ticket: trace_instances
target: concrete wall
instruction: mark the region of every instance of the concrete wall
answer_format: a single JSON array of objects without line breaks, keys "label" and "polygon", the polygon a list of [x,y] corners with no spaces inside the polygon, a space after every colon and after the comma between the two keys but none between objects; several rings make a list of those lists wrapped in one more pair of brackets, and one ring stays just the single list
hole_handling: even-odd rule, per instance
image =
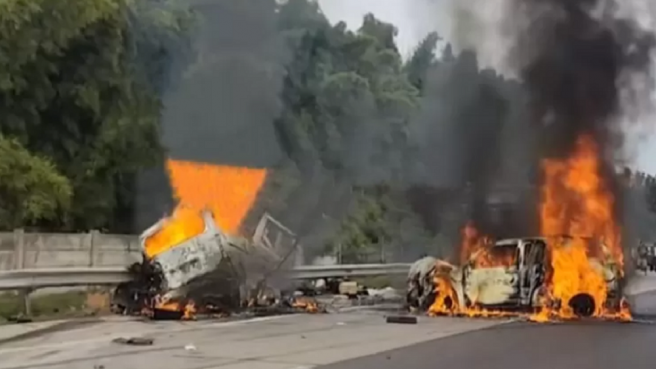
[{"label": "concrete wall", "polygon": [[87,267],[119,267],[126,266],[141,259],[137,235],[121,235],[101,234],[95,231],[85,234],[27,233],[17,230],[18,231],[0,233],[0,270],[36,268]]},{"label": "concrete wall", "polygon": [[[0,232],[0,270],[48,268],[87,267],[125,267],[141,259],[141,254],[137,235],[102,234],[96,231],[84,234],[48,233],[24,233],[21,229],[13,232]],[[265,213],[261,218],[253,236],[253,241],[258,244],[269,249],[282,257],[287,256],[285,266],[290,266],[303,264],[303,257],[302,248],[295,243],[295,237],[292,232],[269,215]]]}]

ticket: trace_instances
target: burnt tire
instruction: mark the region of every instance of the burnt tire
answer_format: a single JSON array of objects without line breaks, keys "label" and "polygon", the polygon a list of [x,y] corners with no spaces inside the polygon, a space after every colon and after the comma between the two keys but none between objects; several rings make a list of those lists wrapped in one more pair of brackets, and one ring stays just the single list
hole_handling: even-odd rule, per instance
[{"label": "burnt tire", "polygon": [[574,314],[580,317],[589,317],[593,315],[596,308],[596,304],[594,298],[590,295],[586,293],[579,293],[571,298],[568,303],[569,307],[573,310]]},{"label": "burnt tire", "polygon": [[416,289],[412,289],[406,293],[406,303],[408,307],[415,308],[419,308],[420,304],[418,291]]},{"label": "burnt tire", "polygon": [[428,311],[434,302],[436,297],[436,293],[435,292],[431,292],[422,297],[422,298],[420,302],[420,309],[423,311]]}]

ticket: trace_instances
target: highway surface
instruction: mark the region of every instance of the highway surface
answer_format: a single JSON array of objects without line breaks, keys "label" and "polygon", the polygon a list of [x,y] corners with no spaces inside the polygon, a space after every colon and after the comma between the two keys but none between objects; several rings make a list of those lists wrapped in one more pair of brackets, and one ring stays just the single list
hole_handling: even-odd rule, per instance
[{"label": "highway surface", "polygon": [[[591,369],[632,369],[653,368],[656,361],[656,325],[631,323],[608,323],[588,322],[544,325],[503,320],[486,320],[447,318],[425,318],[415,325],[386,324],[382,312],[360,311],[327,315],[300,315],[262,318],[250,321],[222,322],[142,322],[119,318],[111,318],[100,321],[58,323],[54,326],[11,335],[4,327],[0,328],[0,369],[34,368],[55,369],[336,369],[400,369],[472,368]],[[133,346],[111,342],[118,337],[151,337],[155,340],[151,346]]]},{"label": "highway surface", "polygon": [[[535,369],[652,369],[656,362],[656,325],[647,320],[636,323],[613,323],[591,322],[539,324],[507,319],[497,320],[422,317],[417,324],[386,324],[385,319],[386,312],[370,308],[352,308],[345,312],[315,315],[305,314],[267,317],[239,321],[153,322],[121,317],[112,317],[82,321],[70,321],[0,326],[0,369],[300,369],[408,369],[467,368],[502,369],[526,368]],[[138,346],[112,342],[118,338],[154,338],[152,345]],[[641,297],[643,308],[656,306],[656,293],[645,294]]]},{"label": "highway surface", "polygon": [[[382,312],[356,311],[348,313],[311,315],[290,315],[224,323],[207,321],[189,322],[142,322],[116,318],[76,325],[49,328],[12,335],[6,332],[7,328],[20,329],[20,326],[0,327],[0,368],[5,369],[101,369],[305,369],[371,354],[451,335],[501,324],[505,321],[455,319],[457,318],[426,319],[415,325],[386,324]],[[151,346],[133,346],[111,342],[120,337],[151,337],[155,339]]]},{"label": "highway surface", "polygon": [[513,323],[413,345],[409,347],[320,367],[320,369],[363,369],[367,368],[386,369],[435,369],[439,368],[532,369],[652,369],[656,364],[656,325],[601,323],[580,323],[553,325],[541,325],[522,323]]}]

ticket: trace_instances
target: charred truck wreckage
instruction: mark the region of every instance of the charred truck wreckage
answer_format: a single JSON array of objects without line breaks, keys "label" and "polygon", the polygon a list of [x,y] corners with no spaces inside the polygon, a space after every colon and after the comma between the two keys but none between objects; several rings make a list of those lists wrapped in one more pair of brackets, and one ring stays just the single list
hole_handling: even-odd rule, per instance
[{"label": "charred truck wreckage", "polygon": [[[272,287],[269,283],[280,272],[291,252],[282,257],[260,242],[227,235],[218,227],[210,210],[196,211],[179,207],[172,216],[162,219],[141,234],[139,240],[143,259],[129,267],[131,281],[119,285],[114,292],[112,306],[116,313],[131,315],[145,315],[155,319],[192,319],[198,314],[225,315],[247,311],[261,314],[298,312],[320,312],[319,304],[313,299]],[[260,227],[267,219],[266,215],[260,220]]]}]

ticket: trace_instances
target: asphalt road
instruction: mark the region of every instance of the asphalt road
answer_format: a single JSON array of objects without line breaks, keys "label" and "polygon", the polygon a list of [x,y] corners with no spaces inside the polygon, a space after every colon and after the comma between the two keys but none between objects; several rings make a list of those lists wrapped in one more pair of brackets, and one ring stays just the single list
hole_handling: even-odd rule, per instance
[{"label": "asphalt road", "polygon": [[[0,369],[146,369],[308,369],[327,364],[373,354],[438,338],[507,323],[507,321],[451,318],[424,318],[417,324],[385,324],[384,312],[363,310],[348,313],[313,315],[293,315],[270,317],[245,321],[221,322],[208,321],[186,322],[143,322],[117,317],[80,326],[47,327],[34,331],[5,332],[0,327],[0,336],[5,336],[4,343],[0,343]],[[154,338],[153,345],[138,346],[115,343],[114,338]],[[19,330],[22,326],[5,327]]]},{"label": "asphalt road", "polygon": [[[387,324],[384,317],[391,312],[370,308],[358,308],[333,314],[273,316],[241,321],[150,322],[121,317],[109,317],[87,321],[70,321],[0,326],[0,369],[289,369],[363,369],[371,367],[379,369],[434,369],[438,368],[525,369],[632,369],[653,368],[656,361],[656,324],[638,323],[587,322],[552,324],[523,323],[506,319],[420,318],[418,324]],[[639,311],[646,313],[656,311],[656,292],[643,292],[632,299]],[[154,338],[153,345],[137,346],[115,343],[114,338]]]},{"label": "asphalt road", "polygon": [[417,344],[407,347],[319,367],[318,369],[362,369],[366,368],[387,369],[407,368],[412,369],[427,369],[446,368],[467,369],[471,368],[502,369],[528,368],[533,369],[650,369],[656,365],[656,324],[579,322],[575,323],[542,325],[531,323],[513,323],[460,334]]}]

